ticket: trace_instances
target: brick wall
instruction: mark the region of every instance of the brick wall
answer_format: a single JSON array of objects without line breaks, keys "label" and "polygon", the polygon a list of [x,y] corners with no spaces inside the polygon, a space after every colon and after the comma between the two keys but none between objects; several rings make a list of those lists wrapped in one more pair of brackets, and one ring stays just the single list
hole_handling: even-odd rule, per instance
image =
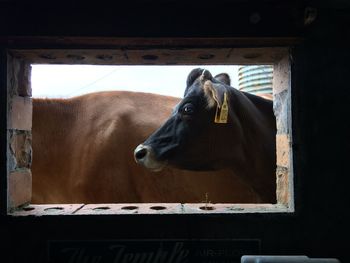
[{"label": "brick wall", "polygon": [[16,58],[8,54],[8,69],[7,73],[8,79],[7,83],[8,101],[8,112],[7,135],[8,147],[7,152],[8,160],[7,165],[8,175],[8,198],[7,202],[8,210],[11,210],[19,206],[29,203],[31,200],[31,190],[32,178],[30,169],[31,165],[32,155],[31,142],[32,138],[31,134],[32,122],[32,109],[30,77],[30,65],[20,58]]},{"label": "brick wall", "polygon": [[290,102],[291,98],[290,81],[290,68],[288,55],[286,56],[274,65],[273,84],[274,110],[276,117],[277,132],[276,139],[276,154],[277,160],[276,169],[277,199],[278,203],[293,207],[293,180],[292,165],[291,157],[292,159],[291,138],[291,106]]}]

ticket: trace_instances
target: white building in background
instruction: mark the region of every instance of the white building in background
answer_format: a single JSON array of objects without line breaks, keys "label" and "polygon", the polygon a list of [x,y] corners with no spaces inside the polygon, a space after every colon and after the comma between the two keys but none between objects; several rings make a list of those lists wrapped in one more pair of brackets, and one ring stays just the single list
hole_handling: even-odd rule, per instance
[{"label": "white building in background", "polygon": [[254,65],[252,66],[240,66],[238,70],[238,76],[239,90],[268,98],[272,98],[272,93],[273,71],[273,65]]}]

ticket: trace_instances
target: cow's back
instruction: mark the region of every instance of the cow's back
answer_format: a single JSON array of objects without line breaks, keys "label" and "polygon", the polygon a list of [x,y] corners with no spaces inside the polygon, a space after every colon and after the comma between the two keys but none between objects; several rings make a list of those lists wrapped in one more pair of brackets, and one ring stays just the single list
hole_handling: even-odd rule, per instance
[{"label": "cow's back", "polygon": [[163,123],[180,99],[176,98],[145,93],[115,91],[94,93],[66,100],[58,99],[33,99],[33,203],[67,203],[142,202],[200,202],[205,200],[207,192],[210,202],[256,202],[256,196],[229,171],[211,172],[193,172],[183,171],[167,168],[163,172],[154,173],[135,163],[133,156],[133,151],[138,144],[143,141]]}]

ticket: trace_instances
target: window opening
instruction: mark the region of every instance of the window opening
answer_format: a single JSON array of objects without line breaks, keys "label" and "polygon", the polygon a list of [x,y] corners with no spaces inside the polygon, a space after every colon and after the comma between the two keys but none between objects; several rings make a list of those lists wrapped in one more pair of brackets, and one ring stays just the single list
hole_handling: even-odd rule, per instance
[{"label": "window opening", "polygon": [[[18,68],[25,67],[20,74],[32,71],[32,88],[33,128],[31,137],[24,137],[33,143],[33,155],[31,205],[24,201],[24,208],[13,213],[20,215],[40,213],[49,214],[69,214],[92,213],[104,214],[127,213],[206,213],[285,212],[293,212],[291,172],[290,161],[291,155],[289,130],[290,122],[290,111],[282,107],[289,107],[289,60],[281,57],[274,63],[259,64],[239,65],[226,64],[214,65],[183,65],[182,69],[185,74],[178,74],[182,79],[176,87],[169,85],[174,83],[172,77],[178,73],[165,74],[160,71],[166,68],[180,70],[181,66],[157,66],[143,65],[113,66],[93,79],[89,73],[82,74],[86,79],[78,85],[74,83],[75,89],[70,86],[64,95],[53,95],[60,98],[39,99],[35,97],[52,97],[48,94],[42,93],[36,91],[38,69],[43,68],[43,63],[22,63]],[[274,99],[274,110],[277,115],[276,153],[277,157],[276,172],[276,203],[262,203],[259,197],[245,181],[240,181],[238,177],[232,178],[227,171],[220,171],[215,178],[213,172],[189,172],[177,169],[166,168],[166,176],[159,176],[142,167],[144,172],[135,171],[140,176],[119,176],[112,184],[113,172],[109,172],[109,179],[104,181],[100,167],[110,167],[113,162],[107,160],[112,154],[111,148],[107,147],[98,148],[105,138],[113,138],[120,133],[124,133],[122,141],[116,144],[124,147],[135,148],[135,142],[129,143],[125,140],[135,139],[133,132],[141,130],[135,141],[142,142],[141,137],[146,137],[165,120],[180,99],[171,99],[166,116],[159,117],[154,115],[154,110],[150,121],[145,119],[147,107],[140,107],[135,113],[135,108],[130,106],[130,98],[123,98],[123,103],[116,104],[123,109],[123,114],[119,117],[123,126],[136,121],[137,126],[115,132],[116,122],[110,119],[102,120],[96,119],[99,114],[108,114],[110,108],[103,107],[106,103],[97,108],[92,107],[100,100],[109,100],[113,91],[109,91],[99,99],[95,96],[100,93],[91,94],[93,86],[102,86],[104,90],[109,89],[128,90],[127,85],[141,87],[137,83],[149,82],[142,79],[140,72],[154,71],[158,73],[152,79],[162,79],[166,82],[159,84],[158,91],[154,91],[149,88],[133,91],[138,94],[142,92],[161,93],[150,98],[152,105],[163,106],[156,98],[169,95],[180,97],[185,88],[186,78],[191,69],[197,67],[208,69],[214,75],[221,73],[228,73],[231,79],[231,85],[239,90],[255,94],[268,100]],[[49,145],[41,145],[40,151],[35,142],[36,138],[37,117],[39,112],[48,120],[43,123],[47,126],[57,125],[48,133],[55,136]],[[47,186],[56,180],[54,166],[66,171],[75,169],[72,174],[81,174],[85,170],[92,169],[84,176],[70,177],[64,182],[58,183],[56,190]],[[127,77],[123,71],[116,79],[136,80],[136,84],[125,82],[125,86],[111,86],[106,88],[106,81],[113,78],[116,73],[126,68],[139,69]],[[55,104],[62,110],[58,119],[48,117],[47,110],[36,108],[44,100],[51,106]],[[35,158],[42,159],[47,157],[43,166],[52,177],[52,179],[36,180],[36,176],[42,168],[35,169]],[[48,158],[50,148],[57,149],[60,146],[60,156],[71,155],[71,159],[79,163],[59,162],[57,152],[55,158]],[[76,120],[82,120],[79,116],[72,117],[71,112],[78,113],[87,118],[85,123],[77,124],[85,135],[68,133],[77,125]],[[129,159],[125,159],[126,154],[121,154],[119,162],[129,167],[125,169],[141,169],[135,163],[131,164]],[[91,124],[87,120],[102,122],[91,137]],[[75,96],[81,97],[90,96],[83,104],[87,109],[78,103],[73,101]],[[79,155],[91,156],[91,151],[99,161],[93,162],[86,157],[78,159]],[[115,192],[119,196],[113,202],[108,197],[108,192]],[[73,106],[68,111],[65,103],[59,104],[63,101],[72,101]],[[77,146],[82,136],[86,136],[85,143],[80,143],[80,151]],[[10,153],[19,152],[16,145],[10,149]],[[71,188],[62,194],[59,190],[65,189],[68,184]],[[68,137],[67,142],[62,142],[59,136]],[[14,131],[12,135],[18,140],[18,131]],[[139,99],[145,99],[148,95],[142,93]],[[170,86],[169,94],[165,92],[165,86]],[[118,96],[129,96],[134,93],[125,93]],[[12,104],[20,97],[15,94]],[[93,146],[88,145],[94,135]],[[194,184],[199,192],[193,193]],[[15,65],[18,61],[12,58],[11,62]],[[63,65],[49,65],[48,67],[60,67]],[[81,190],[88,185],[92,186],[87,190]],[[226,189],[237,187],[235,192]],[[38,188],[45,190],[38,195]],[[94,163],[98,163],[102,166],[96,168]],[[46,78],[53,78],[46,72]],[[46,90],[57,91],[55,87]],[[157,183],[162,186],[168,186],[156,188]],[[245,187],[245,192],[237,192]],[[186,201],[189,193],[193,194]],[[101,69],[107,66],[96,66]],[[14,74],[15,66],[10,74]],[[153,83],[147,83],[148,88]],[[70,151],[77,151],[73,155]],[[93,66],[83,65],[87,68]]]}]

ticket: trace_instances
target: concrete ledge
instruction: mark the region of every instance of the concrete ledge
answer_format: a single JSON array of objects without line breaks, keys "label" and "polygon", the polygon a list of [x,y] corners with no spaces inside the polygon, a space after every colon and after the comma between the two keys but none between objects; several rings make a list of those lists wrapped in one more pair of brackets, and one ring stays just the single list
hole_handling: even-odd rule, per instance
[{"label": "concrete ledge", "polygon": [[211,214],[232,214],[255,213],[289,213],[294,211],[289,210],[286,206],[270,204],[217,204],[195,203],[191,204],[169,203],[131,203],[111,204],[108,203],[104,204],[61,204],[39,205],[30,205],[14,211],[8,215],[15,216],[33,216],[56,215],[115,215],[148,214]]},{"label": "concrete ledge", "polygon": [[83,206],[85,206],[82,204],[53,204],[49,205],[31,205],[18,209],[11,213],[10,214],[10,215],[17,216],[33,216],[54,215],[68,215],[72,214]]}]

